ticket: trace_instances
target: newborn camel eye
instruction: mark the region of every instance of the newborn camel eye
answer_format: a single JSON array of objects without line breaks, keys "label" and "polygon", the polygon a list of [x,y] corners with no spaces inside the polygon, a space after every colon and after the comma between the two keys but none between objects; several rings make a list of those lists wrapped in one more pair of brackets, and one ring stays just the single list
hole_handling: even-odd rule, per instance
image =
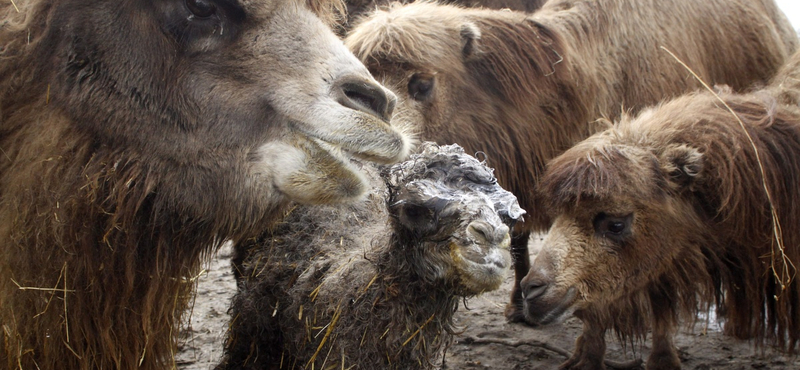
[{"label": "newborn camel eye", "polygon": [[436,231],[437,223],[437,215],[435,210],[422,205],[407,203],[397,205],[399,208],[398,212],[399,222],[410,231],[419,237],[431,234]]},{"label": "newborn camel eye", "polygon": [[418,73],[412,76],[408,84],[408,91],[411,96],[414,100],[421,101],[426,100],[430,96],[433,89],[434,83],[434,78],[432,75],[425,73]]},{"label": "newborn camel eye", "polygon": [[406,217],[413,220],[419,220],[425,218],[431,218],[431,210],[425,207],[417,205],[409,204],[402,209]]},{"label": "newborn camel eye", "polygon": [[216,11],[216,7],[212,1],[206,0],[186,0],[185,2],[186,6],[189,10],[195,17],[202,18],[206,18],[214,15]]},{"label": "newborn camel eye", "polygon": [[611,215],[601,212],[594,217],[593,224],[594,228],[597,235],[617,241],[620,241],[631,234],[630,228],[632,221],[633,214],[629,214],[624,216],[617,216]]}]

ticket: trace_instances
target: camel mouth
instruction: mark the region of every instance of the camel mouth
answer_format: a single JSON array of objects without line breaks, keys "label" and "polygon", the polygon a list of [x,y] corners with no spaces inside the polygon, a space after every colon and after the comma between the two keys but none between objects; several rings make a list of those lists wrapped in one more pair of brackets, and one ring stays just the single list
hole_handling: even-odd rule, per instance
[{"label": "camel mouth", "polygon": [[523,299],[523,309],[525,322],[530,325],[536,327],[545,326],[562,322],[567,317],[571,316],[575,310],[574,305],[578,299],[578,290],[574,287],[570,287],[560,300],[552,303],[544,302],[540,299],[535,300],[527,299]]},{"label": "camel mouth", "polygon": [[[361,130],[343,125],[341,130],[318,130],[314,126],[298,121],[292,121],[289,125],[290,129],[297,134],[305,136],[310,140],[315,142],[327,151],[338,157],[345,156],[349,158],[355,158],[366,161],[384,164],[392,164],[404,160],[410,151],[411,144],[408,136],[389,123],[362,112],[352,111],[355,115],[354,120],[358,126],[363,126]],[[359,131],[356,135],[352,131]]]},{"label": "camel mouth", "polygon": [[497,244],[469,243],[461,244],[454,242],[450,244],[450,251],[460,283],[468,294],[478,294],[498,289],[505,278],[511,264],[511,259],[509,247],[510,243],[510,235]]}]

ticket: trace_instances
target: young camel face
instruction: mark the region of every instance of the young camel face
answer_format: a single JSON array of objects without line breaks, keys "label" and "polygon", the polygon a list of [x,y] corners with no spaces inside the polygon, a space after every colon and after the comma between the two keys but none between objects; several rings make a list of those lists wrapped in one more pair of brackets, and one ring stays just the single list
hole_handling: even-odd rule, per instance
[{"label": "young camel face", "polygon": [[394,91],[398,96],[397,119],[414,125],[422,138],[439,142],[457,142],[461,145],[468,144],[463,140],[452,140],[456,138],[475,136],[470,127],[474,121],[496,121],[493,115],[496,111],[494,98],[473,74],[467,65],[477,56],[481,30],[463,14],[466,10],[452,6],[418,2],[407,6],[394,6],[390,10],[377,12],[353,29],[345,40],[345,44],[364,62],[376,78]]},{"label": "young camel face", "polygon": [[418,275],[428,282],[447,282],[456,288],[458,294],[471,295],[496,289],[504,278],[510,262],[509,246],[510,240],[510,227],[521,219],[525,211],[520,208],[514,195],[499,186],[491,170],[473,157],[466,155],[460,147],[452,146],[444,149],[431,158],[428,150],[404,163],[393,166],[387,176],[390,190],[389,210],[395,224],[396,233],[401,245],[409,248],[411,265],[417,270]]},{"label": "young camel face", "polygon": [[[379,84],[302,0],[231,1],[225,0],[96,1],[63,0],[53,4],[48,32],[37,46],[43,75],[51,75],[51,104],[63,106],[67,116],[101,142],[137,156],[176,178],[174,188],[161,189],[180,198],[187,208],[208,209],[208,203],[196,197],[227,193],[232,201],[256,206],[287,197],[304,203],[329,203],[349,200],[361,195],[366,185],[358,170],[348,162],[350,156],[389,164],[403,158],[408,150],[407,139],[389,121],[397,98]],[[219,186],[220,178],[232,178],[227,185]]]},{"label": "young camel face", "polygon": [[677,265],[678,259],[701,258],[692,246],[700,242],[701,233],[696,228],[701,223],[691,205],[681,194],[689,180],[698,173],[702,165],[702,157],[696,150],[685,146],[676,146],[655,154],[650,149],[619,143],[616,135],[603,133],[583,142],[552,162],[544,178],[544,195],[553,201],[554,223],[529,272],[522,282],[525,320],[531,324],[540,325],[552,323],[576,311],[594,306],[604,307],[621,298],[639,293],[649,284],[656,282]]}]

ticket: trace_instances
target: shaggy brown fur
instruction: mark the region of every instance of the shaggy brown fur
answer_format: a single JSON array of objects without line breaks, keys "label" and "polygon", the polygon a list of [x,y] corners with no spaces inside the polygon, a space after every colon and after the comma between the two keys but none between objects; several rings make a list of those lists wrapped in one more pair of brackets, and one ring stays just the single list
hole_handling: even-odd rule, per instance
[{"label": "shaggy brown fur", "polygon": [[230,312],[233,319],[226,345],[226,355],[218,369],[336,368],[359,369],[429,369],[440,359],[455,330],[453,318],[459,299],[497,288],[506,275],[510,260],[508,249],[510,241],[509,228],[523,213],[512,194],[499,187],[490,170],[456,145],[440,147],[429,146],[406,162],[372,175],[376,190],[364,202],[348,207],[319,206],[295,208],[277,228],[249,247],[249,255],[238,267],[238,290]]},{"label": "shaggy brown fur", "polygon": [[[507,9],[526,12],[532,12],[540,8],[547,0],[447,0],[443,0],[439,3],[447,3],[469,7],[481,7],[489,9]],[[416,0],[346,0],[347,10],[347,20],[343,25],[343,31],[351,28],[354,23],[358,23],[358,19],[372,11],[386,8],[393,3],[400,3],[407,4]]]},{"label": "shaggy brown fur", "polygon": [[[447,143],[457,142],[471,153],[482,151],[491,157],[501,184],[517,195],[523,208],[531,213],[512,243],[518,281],[528,272],[527,243],[530,230],[546,231],[551,222],[535,193],[546,162],[598,129],[591,123],[599,117],[616,118],[625,110],[635,110],[699,87],[684,68],[660,48],[668,48],[709,83],[726,83],[738,91],[756,82],[766,82],[798,46],[797,35],[772,0],[652,0],[630,1],[598,0],[551,0],[534,14],[473,9],[417,3],[378,12],[358,25],[346,39],[346,43],[378,79],[394,90],[400,98],[395,119],[414,123],[421,139]],[[520,319],[519,306],[509,306],[509,318]],[[512,301],[521,305],[516,289]]]},{"label": "shaggy brown fur", "polygon": [[[371,78],[366,70],[302,1],[191,1],[14,0],[0,3],[0,237],[0,369],[153,369],[174,367],[175,337],[201,259],[226,239],[241,240],[259,234],[290,198],[322,203],[358,199],[367,186],[362,175],[341,151],[388,163],[403,158],[407,140],[386,122],[395,98]],[[333,0],[312,0],[309,7],[326,12],[343,6]]]},{"label": "shaggy brown fur", "polygon": [[[648,369],[678,369],[681,364],[671,340],[681,313],[690,320],[713,304],[718,304],[729,334],[794,351],[800,340],[800,285],[797,274],[800,257],[800,185],[800,53],[796,54],[767,89],[737,96],[725,88],[716,96],[710,92],[692,93],[643,112],[636,118],[624,117],[617,125],[584,141],[550,162],[540,188],[549,202],[555,222],[528,275],[522,280],[526,319],[534,324],[546,324],[574,310],[584,320],[584,331],[574,355],[563,367],[573,369],[601,369],[605,345],[602,333],[613,326],[623,338],[632,335],[642,337],[648,328],[653,328],[653,350],[648,360]],[[628,323],[619,319],[642,315],[642,319]]]}]

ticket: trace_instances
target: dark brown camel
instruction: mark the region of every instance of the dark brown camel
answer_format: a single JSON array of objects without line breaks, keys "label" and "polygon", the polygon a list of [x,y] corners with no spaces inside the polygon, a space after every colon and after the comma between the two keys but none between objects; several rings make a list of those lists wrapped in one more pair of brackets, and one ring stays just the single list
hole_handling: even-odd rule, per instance
[{"label": "dark brown camel", "polygon": [[409,142],[389,121],[396,97],[378,84],[317,15],[328,17],[345,5],[334,0],[229,1],[217,0],[17,0],[0,2],[0,239],[0,366],[9,369],[162,369],[175,367],[176,337],[200,262],[226,240],[239,241],[259,235],[291,200],[309,203],[333,203],[359,200],[368,189],[364,174],[351,163],[351,156],[388,163],[404,158]]}]

